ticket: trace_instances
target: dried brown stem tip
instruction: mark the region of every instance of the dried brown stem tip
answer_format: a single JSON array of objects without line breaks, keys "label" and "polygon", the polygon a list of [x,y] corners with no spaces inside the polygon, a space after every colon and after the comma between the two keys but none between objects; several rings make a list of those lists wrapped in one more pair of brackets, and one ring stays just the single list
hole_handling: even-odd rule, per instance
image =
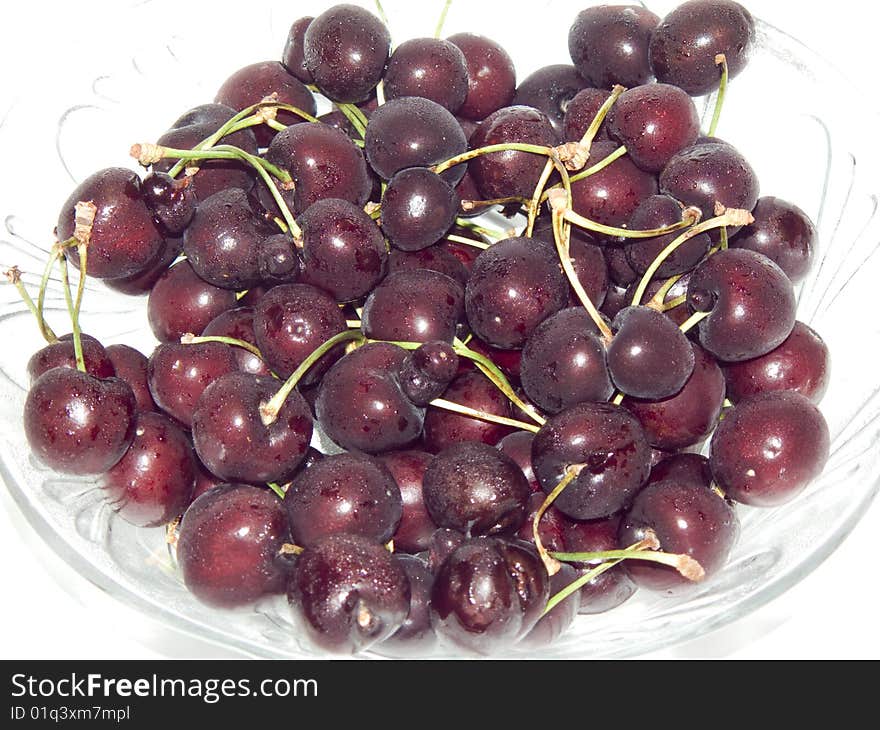
[{"label": "dried brown stem tip", "polygon": [[85,245],[89,243],[95,218],[97,211],[96,205],[91,201],[81,201],[76,203],[75,208],[75,227],[73,236],[80,244]]},{"label": "dried brown stem tip", "polygon": [[270,121],[274,121],[277,116],[277,106],[273,106],[273,104],[277,104],[279,97],[278,92],[272,92],[271,94],[263,98],[260,103],[267,106],[260,106],[255,112],[255,116],[261,119],[263,123]]},{"label": "dried brown stem tip", "polygon": [[284,543],[279,550],[279,554],[286,555],[297,555],[301,554],[305,549],[292,543]]},{"label": "dried brown stem tip", "polygon": [[184,333],[180,338],[180,343],[185,345],[192,344],[196,336],[192,333]]},{"label": "dried brown stem tip", "polygon": [[705,578],[705,571],[698,561],[687,555],[679,555],[676,567],[680,574],[687,579],[694,582],[699,582]]},{"label": "dried brown stem tip", "polygon": [[585,166],[589,158],[590,150],[588,146],[578,142],[568,142],[553,148],[560,162],[562,162],[567,170],[572,171],[579,171]]},{"label": "dried brown stem tip", "polygon": [[549,190],[547,199],[552,209],[557,210],[565,210],[568,205],[568,200],[566,191],[560,188],[554,188]]},{"label": "dried brown stem tip", "polygon": [[714,61],[716,65],[722,65],[727,62],[726,61],[726,55],[722,53],[720,53],[715,56]]},{"label": "dried brown stem tip", "polygon": [[132,145],[130,149],[130,155],[138,161],[142,166],[146,167],[162,160],[167,149],[161,146],[151,143],[141,143]]},{"label": "dried brown stem tip", "polygon": [[21,280],[21,273],[20,269],[16,266],[12,266],[4,271],[4,275],[7,279],[9,283],[14,284],[18,284]]},{"label": "dried brown stem tip", "polygon": [[695,206],[689,206],[682,212],[682,219],[686,221],[690,221],[692,225],[699,223],[702,218],[702,213],[701,209]]}]

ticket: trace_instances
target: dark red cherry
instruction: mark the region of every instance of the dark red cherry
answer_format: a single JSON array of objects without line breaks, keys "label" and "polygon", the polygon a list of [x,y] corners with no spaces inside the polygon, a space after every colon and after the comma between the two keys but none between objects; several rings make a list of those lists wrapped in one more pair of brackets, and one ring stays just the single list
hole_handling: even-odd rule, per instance
[{"label": "dark red cherry", "polygon": [[[687,304],[682,298],[686,296],[691,274],[689,271],[681,276],[667,291],[663,299],[663,305],[670,308],[664,310],[663,314],[674,322],[679,327],[685,323],[692,313]],[[655,278],[648,285],[642,298],[642,302],[649,302],[666,282],[661,278]],[[631,283],[627,288],[623,297],[623,306],[628,306],[632,302],[641,279]],[[674,305],[675,301],[682,302]]]},{"label": "dark red cherry", "polygon": [[149,293],[159,278],[163,275],[182,252],[183,241],[182,236],[166,236],[165,243],[156,259],[143,271],[132,276],[104,280],[104,285],[110,289],[131,296],[140,296]]},{"label": "dark red cherry", "polygon": [[553,415],[572,405],[587,401],[605,401],[613,394],[613,388],[609,375],[604,345],[597,334],[595,325],[583,306],[563,310],[545,320],[535,329],[522,351],[521,380],[525,392],[538,408]]},{"label": "dark red cherry", "polygon": [[[522,350],[501,349],[489,345],[477,337],[472,337],[468,342],[468,348],[490,359],[514,385],[519,384],[521,373],[521,362]],[[460,361],[459,373],[467,372],[476,369],[474,362],[463,357]]]},{"label": "dark red cherry", "polygon": [[[544,512],[539,522],[539,535],[545,548],[550,551],[564,552],[566,548],[563,537],[566,526],[573,522],[560,511],[551,505]],[[517,539],[535,545],[534,526],[534,518],[546,499],[546,495],[538,486],[538,491],[531,494],[527,503],[526,518],[517,533]]]},{"label": "dark red cherry", "polygon": [[540,322],[564,307],[568,298],[568,285],[554,252],[549,246],[537,245],[529,238],[515,237],[504,240],[479,253],[465,291],[465,305],[468,321],[475,334],[491,345],[501,348],[521,348]]},{"label": "dark red cherry", "polygon": [[703,262],[691,274],[686,301],[692,310],[711,313],[698,324],[700,343],[720,359],[730,361],[742,361],[766,354],[781,344],[790,334],[794,326],[796,302],[791,282],[780,268],[765,256],[746,249],[729,249],[720,251]]},{"label": "dark red cherry", "polygon": [[752,16],[743,6],[730,0],[690,0],[678,6],[663,19],[652,35],[650,46],[651,65],[658,81],[679,86],[692,96],[699,96],[715,90],[720,86],[721,70],[715,62],[717,54],[725,54],[730,76],[734,77],[745,67],[755,36],[755,26]]},{"label": "dark red cherry", "polygon": [[100,478],[99,483],[111,508],[127,521],[140,527],[154,527],[166,524],[183,513],[190,503],[196,475],[195,459],[188,435],[166,416],[151,412],[141,412],[136,417],[134,439],[122,459]]},{"label": "dark red cherry", "polygon": [[165,233],[171,235],[180,235],[192,219],[198,202],[192,187],[192,178],[186,177],[176,180],[165,173],[155,171],[148,174],[142,182],[143,197],[147,206],[153,213],[155,219]]},{"label": "dark red cherry", "polygon": [[442,395],[459,370],[459,357],[451,345],[444,341],[433,341],[425,343],[407,355],[398,372],[398,377],[402,390],[413,403],[419,406],[425,406]]},{"label": "dark red cherry", "polygon": [[753,211],[754,222],[740,230],[739,234],[730,242],[731,247],[749,249],[767,256],[782,269],[793,283],[798,283],[805,277],[811,266],[818,236],[815,226],[809,217],[798,207],[781,199],[773,197],[764,197],[759,199]]},{"label": "dark red cherry", "polygon": [[438,242],[449,232],[458,214],[460,201],[455,190],[444,178],[433,173],[430,169],[417,167],[399,171],[389,181],[381,200],[381,225],[391,244],[400,249],[407,251],[419,250]]},{"label": "dark red cherry", "polygon": [[498,109],[510,105],[516,89],[516,73],[513,61],[506,51],[498,44],[487,37],[469,33],[459,33],[448,37],[448,41],[458,47],[464,55],[467,69],[468,89],[464,102],[457,111],[458,116],[470,120],[481,121]]},{"label": "dark red cherry", "polygon": [[405,396],[395,375],[406,357],[406,351],[393,345],[384,343],[369,343],[354,350],[332,366],[322,380],[315,407],[317,419],[326,434],[341,447],[371,453],[380,453],[406,447],[419,437],[425,417],[424,409],[417,407]]},{"label": "dark red cherry", "polygon": [[281,502],[273,492],[265,488],[241,484],[221,484],[199,496],[185,512],[178,529],[177,558],[186,587],[203,603],[223,608],[245,606],[265,596],[283,593],[288,570],[287,563],[280,554],[282,546],[290,541],[286,514]]},{"label": "dark red cherry", "polygon": [[[215,102],[226,105],[238,111],[258,103],[270,95],[276,95],[279,102],[295,107],[314,117],[317,109],[315,99],[304,83],[277,61],[264,61],[246,66],[237,70],[223,82],[216,95]],[[260,125],[253,128],[259,146],[264,147],[268,145],[277,132],[266,125]],[[276,121],[286,126],[303,122],[303,118],[295,113],[284,110],[277,110]]]},{"label": "dark red cherry", "polygon": [[291,26],[283,51],[281,60],[286,70],[305,84],[310,84],[314,82],[311,74],[306,67],[304,56],[304,43],[305,33],[315,17],[308,16],[297,19]]},{"label": "dark red cherry", "polygon": [[623,508],[648,478],[650,470],[651,451],[643,430],[638,421],[624,409],[605,403],[584,403],[572,407],[547,421],[533,440],[532,459],[534,471],[545,493],[551,492],[566,474],[569,467],[583,465],[579,473],[553,503],[559,510],[575,519],[596,519],[608,516]]},{"label": "dark red cherry", "polygon": [[[588,87],[581,90],[572,98],[567,107],[563,121],[562,134],[565,141],[575,142],[580,141],[594,120],[602,106],[609,97],[610,91]],[[596,138],[607,138],[607,125],[603,122],[600,127]]]},{"label": "dark red cherry", "polygon": [[436,532],[437,526],[431,518],[425,506],[423,494],[423,480],[425,471],[434,457],[426,452],[410,450],[412,451],[397,451],[383,454],[379,458],[391,474],[399,489],[402,501],[402,516],[393,537],[395,549],[410,553],[415,553],[430,549],[432,535]]},{"label": "dark red cherry", "polygon": [[160,342],[176,342],[186,333],[200,333],[218,315],[236,306],[236,293],[230,289],[217,287],[200,278],[187,260],[182,260],[167,270],[159,279],[151,290],[147,305],[149,322],[152,332]]},{"label": "dark red cherry", "polygon": [[131,388],[120,378],[100,379],[78,370],[65,367],[56,367],[42,374],[30,387],[24,405],[24,432],[32,451],[40,462],[57,471],[68,474],[88,475],[106,472],[122,458],[134,437],[135,429],[136,402]]},{"label": "dark red cherry", "polygon": [[[27,373],[31,384],[44,373],[55,367],[77,368],[74,343],[72,334],[64,334],[58,340],[43,347],[31,356],[27,364]],[[100,379],[110,378],[117,374],[112,360],[109,354],[98,340],[86,334],[81,334],[81,341],[83,356],[86,372]]]},{"label": "dark red cherry", "polygon": [[[411,167],[429,167],[443,162],[464,152],[468,148],[467,140],[461,126],[452,114],[442,106],[428,99],[417,97],[404,97],[391,100],[377,109],[370,118],[366,130],[364,151],[371,167],[382,179],[389,180],[397,171]],[[457,185],[465,173],[467,165],[461,164],[453,167],[443,173],[443,177],[452,185]]]},{"label": "dark red cherry", "polygon": [[339,302],[354,301],[367,295],[385,277],[388,255],[385,240],[378,226],[362,209],[345,200],[325,198],[310,206],[300,218],[303,236],[303,280],[328,292]]},{"label": "dark red cherry", "polygon": [[410,602],[407,617],[399,629],[377,648],[378,653],[388,656],[399,657],[423,657],[428,654],[436,647],[437,637],[431,625],[430,599],[434,578],[425,560],[419,557],[402,553],[395,553],[392,558],[405,570],[410,586]]},{"label": "dark red cherry", "polygon": [[[243,341],[256,346],[256,339],[254,331],[254,307],[236,307],[220,314],[215,319],[211,321],[201,334],[207,336],[227,337]],[[271,370],[264,360],[243,347],[233,347],[240,371],[257,375],[271,375]]]},{"label": "dark red cherry", "polygon": [[506,436],[498,442],[497,447],[517,463],[527,480],[533,493],[541,490],[533,470],[531,460],[531,450],[534,434],[527,431],[516,431]]},{"label": "dark red cherry", "polygon": [[389,252],[388,267],[389,275],[399,271],[407,271],[425,269],[441,273],[459,282],[462,286],[466,284],[469,274],[467,269],[462,262],[441,243],[416,251],[404,251],[394,248]]},{"label": "dark red cherry", "polygon": [[395,48],[389,59],[384,81],[386,98],[391,99],[403,97],[424,97],[436,102],[453,113],[457,112],[464,102],[468,92],[468,70],[465,56],[459,48],[449,41],[436,38],[417,38],[406,40]]},{"label": "dark red cherry", "polygon": [[148,360],[141,352],[125,344],[115,344],[107,347],[105,351],[113,366],[116,376],[128,383],[134,394],[139,411],[156,411],[157,407],[149,391],[147,371],[148,367]]},{"label": "dark red cherry", "polygon": [[[608,244],[604,246],[602,250],[605,257],[611,282],[618,287],[628,287],[631,285],[637,285],[640,279],[638,275],[629,263],[624,246]],[[651,196],[645,200],[649,200],[657,196]],[[632,301],[632,297],[629,297],[628,303]]]},{"label": "dark red cherry", "polygon": [[428,562],[430,570],[436,575],[445,560],[459,547],[468,539],[463,534],[455,530],[448,528],[438,528],[431,537],[430,545],[427,554]]},{"label": "dark red cherry", "polygon": [[713,478],[709,461],[707,457],[698,454],[685,452],[671,455],[662,459],[652,467],[648,484],[663,481],[676,481],[680,483],[689,483],[695,486],[708,488],[712,486]]},{"label": "dark red cherry", "polygon": [[815,405],[802,394],[791,391],[758,394],[742,400],[726,414],[713,435],[710,458],[713,474],[720,488],[733,500],[755,506],[777,506],[793,499],[822,471],[828,458],[830,437],[827,423]]},{"label": "dark red cherry", "polygon": [[[287,284],[274,287],[263,296],[254,309],[253,324],[255,342],[270,368],[282,378],[287,378],[324,342],[347,329],[345,316],[332,297],[318,288],[305,284]],[[299,382],[305,385],[316,383],[331,365],[344,354],[345,344],[331,350],[311,366]]]},{"label": "dark red cherry", "polygon": [[657,400],[642,400],[627,397],[622,404],[639,420],[651,445],[657,449],[672,450],[684,448],[700,443],[709,436],[718,421],[723,405],[725,394],[724,376],[715,360],[711,355],[696,344],[688,343],[693,350],[694,365],[692,373],[682,388],[673,397]]},{"label": "dark red cherry", "polygon": [[303,54],[306,68],[321,92],[333,100],[340,102],[360,102],[366,99],[381,79],[387,63],[390,49],[390,35],[384,24],[376,17],[362,8],[348,4],[339,4],[332,7],[315,18],[309,25],[304,36]]},{"label": "dark red cherry", "polygon": [[570,102],[578,92],[591,85],[577,71],[571,64],[553,64],[540,68],[521,81],[516,90],[512,104],[532,107],[541,111],[548,117],[558,137],[561,137],[564,117]]},{"label": "dark red cherry", "polygon": [[647,9],[634,5],[611,6],[604,5],[583,10],[576,16],[568,34],[568,48],[573,62],[579,73],[593,86],[604,89],[609,89],[616,84],[626,87],[636,87],[649,81],[652,76],[648,51],[651,35],[659,22],[659,18]]},{"label": "dark red cherry", "polygon": [[406,571],[383,546],[356,535],[337,534],[327,536],[305,551],[298,557],[288,585],[288,599],[296,622],[315,645],[330,651],[349,654],[365,650],[390,637],[403,626],[409,612],[411,592]]},{"label": "dark red cherry", "polygon": [[[512,196],[531,198],[546,163],[547,157],[528,152],[512,150],[507,150],[482,155],[469,162],[469,170],[483,198],[490,199]],[[520,105],[502,108],[488,116],[480,125],[470,138],[470,148],[475,149],[492,145],[510,143],[523,143],[553,147],[558,138],[547,115],[538,109]]]},{"label": "dark red cherry", "polygon": [[[164,245],[164,239],[144,199],[141,181],[137,174],[126,168],[107,168],[94,173],[77,186],[62,206],[57,222],[56,234],[59,241],[67,241],[73,237],[75,226],[75,205],[80,202],[92,202],[97,208],[92,226],[88,252],[87,272],[89,276],[109,279],[137,275],[149,267],[159,255]],[[66,249],[66,257],[74,266],[79,267],[79,258],[75,246]]]},{"label": "dark red cherry", "polygon": [[[574,621],[579,611],[581,599],[580,592],[576,591],[543,615],[528,634],[520,641],[519,646],[526,649],[539,649],[551,644],[561,637],[569,628]],[[549,594],[551,598],[577,579],[578,575],[575,569],[570,565],[563,563],[557,573],[550,577]]]},{"label": "dark red cherry", "polygon": [[451,528],[470,536],[515,533],[525,518],[526,504],[531,491],[523,472],[513,460],[501,451],[483,443],[460,443],[441,451],[428,465],[423,478],[423,497],[427,511],[436,525]]},{"label": "dark red cherry", "polygon": [[735,363],[727,363],[723,366],[728,398],[735,403],[744,398],[764,392],[788,390],[799,392],[815,403],[820,401],[828,385],[830,363],[828,349],[821,337],[812,329],[801,322],[795,322],[792,332],[777,348],[760,357]]}]

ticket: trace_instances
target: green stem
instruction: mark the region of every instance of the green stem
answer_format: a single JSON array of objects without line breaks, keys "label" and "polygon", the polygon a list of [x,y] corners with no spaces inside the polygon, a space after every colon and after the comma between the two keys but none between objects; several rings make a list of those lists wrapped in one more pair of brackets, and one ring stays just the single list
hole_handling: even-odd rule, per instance
[{"label": "green stem", "polygon": [[440,38],[452,0],[446,0],[444,4],[443,8],[436,27],[434,37],[436,38]]},{"label": "green stem", "polygon": [[678,281],[682,275],[680,274],[671,277],[662,285],[654,295],[648,305],[649,306],[653,306],[663,311],[664,300],[671,289]]},{"label": "green stem", "polygon": [[635,559],[654,562],[674,568],[690,579],[696,581],[704,577],[704,571],[697,561],[687,555],[667,553],[655,550],[635,549],[629,548],[622,550],[614,550],[595,552],[577,552],[573,553],[559,552],[550,553],[552,557],[558,560],[566,562],[592,562],[602,560],[618,560]]},{"label": "green stem", "polygon": [[514,203],[519,204],[523,206],[528,205],[529,201],[525,198],[521,196],[509,196],[505,197],[483,200],[465,200],[461,202],[462,209],[469,212],[476,208],[498,205],[505,206]]},{"label": "green stem", "polygon": [[264,359],[260,350],[254,345],[246,341],[226,336],[201,336],[185,335],[181,337],[181,344],[195,344],[215,342],[241,348],[256,356],[262,360]]},{"label": "green stem", "polygon": [[37,307],[21,280],[21,273],[17,266],[13,266],[3,273],[7,278],[7,280],[15,286],[20,296],[28,308],[37,320],[40,331],[47,343],[51,344],[58,341],[57,336],[41,316]]},{"label": "green stem", "polygon": [[598,110],[596,115],[580,140],[580,144],[589,150],[595,137],[601,125],[608,113],[619,97],[625,90],[624,86],[615,85],[612,90],[610,95]]},{"label": "green stem", "polygon": [[663,228],[639,230],[626,229],[604,225],[586,218],[569,209],[564,214],[565,220],[570,223],[586,230],[602,233],[610,236],[631,239],[638,239],[653,238],[680,230],[695,223],[694,217],[686,211],[683,214],[682,220]]},{"label": "green stem", "polygon": [[377,11],[380,18],[387,27],[389,24],[388,18],[380,1],[381,0],[374,0]]},{"label": "green stem", "polygon": [[365,138],[366,120],[355,105],[346,103],[340,103],[336,105],[339,110],[349,121],[356,132],[362,140]]},{"label": "green stem", "polygon": [[[62,286],[65,300],[71,320],[75,357],[77,369],[85,373],[86,369],[83,353],[79,320],[72,295],[70,286],[68,266],[66,256],[62,255],[58,258],[61,274]],[[80,271],[80,276],[84,278],[84,273]]]},{"label": "green stem", "polygon": [[37,317],[38,325],[44,338],[50,341],[50,332],[53,337],[54,333],[47,327],[45,316],[45,297],[51,272],[59,258],[63,256],[63,250],[61,246],[57,245],[52,247],[49,258],[43,273],[38,294],[37,307]]},{"label": "green stem", "polygon": [[527,225],[523,235],[527,237],[532,237],[533,229],[539,211],[543,192],[554,168],[554,164],[553,160],[548,158],[541,175],[536,186],[532,197],[528,204],[528,210]]},{"label": "green stem", "polygon": [[532,530],[536,548],[549,574],[553,575],[559,571],[560,567],[558,560],[551,557],[544,545],[540,536],[539,524],[542,517],[565,488],[579,475],[583,465],[571,465],[566,468],[563,476],[554,488],[546,497],[534,516],[532,523]]},{"label": "green stem", "polygon": [[687,295],[682,295],[666,302],[664,302],[659,306],[659,311],[664,312],[668,311],[677,307],[685,303],[687,299]]},{"label": "green stem", "polygon": [[550,598],[544,610],[542,615],[546,615],[549,612],[556,606],[585,585],[603,573],[609,570],[622,561],[618,560],[612,560],[602,563],[586,573],[582,575]]},{"label": "green stem", "polygon": [[719,244],[720,250],[727,250],[729,242],[728,235],[727,227],[723,226],[720,230],[720,240]]},{"label": "green stem", "polygon": [[686,333],[700,322],[711,314],[711,312],[695,312],[683,323],[680,325],[679,329],[684,333]]},{"label": "green stem", "polygon": [[463,244],[484,250],[490,248],[492,244],[491,244],[460,236],[449,234],[444,237],[444,240]]},{"label": "green stem", "polygon": [[268,482],[267,485],[282,501],[285,497],[285,491],[276,483],[272,482]]},{"label": "green stem", "polygon": [[715,59],[716,65],[721,65],[721,80],[719,90],[716,99],[713,116],[708,133],[708,137],[714,137],[718,126],[726,94],[729,77],[729,70],[725,54],[718,54]]},{"label": "green stem", "polygon": [[429,405],[439,408],[488,422],[507,426],[536,433],[541,429],[538,426],[514,419],[487,413],[459,404],[440,398],[431,401]]},{"label": "green stem", "polygon": [[541,145],[511,142],[490,145],[483,147],[467,151],[443,162],[433,168],[435,173],[440,174],[454,166],[486,154],[490,154],[495,152],[514,151],[525,152],[547,156],[551,156],[553,152],[553,148]]}]

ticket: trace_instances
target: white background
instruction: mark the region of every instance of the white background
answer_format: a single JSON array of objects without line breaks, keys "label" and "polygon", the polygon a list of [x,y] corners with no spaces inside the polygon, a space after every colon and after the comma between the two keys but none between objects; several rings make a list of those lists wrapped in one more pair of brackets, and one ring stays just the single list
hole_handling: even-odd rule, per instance
[{"label": "white background", "polygon": [[[0,602],[0,658],[141,658],[226,656],[223,651],[173,633],[120,605],[74,573],[64,562],[44,548],[21,517],[4,489],[0,489],[0,546],[3,592]],[[880,532],[880,505],[875,503],[840,549],[805,580],[757,612],[695,642],[657,653],[651,657],[816,658],[880,658],[880,629],[876,618],[880,592],[876,575],[876,540]],[[120,3],[83,0],[75,3],[39,2],[6,4],[0,30],[0,114],[18,97],[35,94],[42,78],[65,72],[66,58],[76,53],[78,64],[123,56],[129,38],[114,22]],[[755,14],[799,38],[837,66],[863,90],[861,105],[877,110],[877,30],[880,13],[872,3],[850,0],[818,5],[795,0],[753,0],[747,5]],[[384,3],[389,11],[412,13],[423,25],[425,3],[401,4],[402,10],[392,1]],[[309,12],[309,0],[287,4],[292,20]],[[508,3],[520,18],[528,17],[530,3]],[[451,13],[464,12],[469,3],[455,0]],[[540,32],[541,22],[527,25],[529,33]],[[414,27],[413,34],[426,34],[427,28]],[[224,7],[212,2],[206,12]],[[72,37],[70,30],[87,26]],[[164,20],[156,18],[157,30]]]}]

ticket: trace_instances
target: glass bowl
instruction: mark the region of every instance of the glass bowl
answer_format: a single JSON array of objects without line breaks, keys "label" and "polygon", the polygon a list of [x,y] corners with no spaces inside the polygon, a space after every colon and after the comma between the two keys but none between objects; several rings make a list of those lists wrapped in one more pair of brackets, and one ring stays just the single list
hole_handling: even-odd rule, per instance
[{"label": "glass bowl", "polygon": [[[796,202],[816,220],[820,241],[813,270],[798,291],[798,316],[824,336],[832,354],[831,382],[822,406],[832,434],[831,456],[823,475],[790,505],[767,511],[738,506],[742,535],[726,567],[712,579],[668,596],[641,591],[622,607],[600,616],[581,616],[562,639],[539,653],[545,658],[619,657],[638,655],[698,637],[752,611],[792,586],[825,559],[853,528],[880,487],[880,377],[866,353],[880,349],[880,319],[850,316],[866,304],[880,271],[876,162],[867,132],[870,119],[857,108],[858,96],[827,62],[783,32],[759,20],[757,45],[749,66],[731,85],[718,134],[738,146],[757,169],[763,192]],[[106,59],[103,74],[77,78],[75,60],[62,79],[48,80],[32,98],[19,100],[0,123],[0,157],[7,163],[0,179],[0,261],[26,271],[24,279],[34,292],[49,248],[58,208],[76,182],[102,166],[134,164],[126,156],[131,143],[154,140],[185,108],[210,100],[227,74],[248,63],[278,56],[292,18],[280,3],[251,0],[251,26],[204,14],[203,6],[156,0],[131,4],[118,12],[122,28],[152,28],[133,55]],[[199,604],[184,590],[161,529],[135,529],[111,512],[92,481],[59,475],[40,466],[31,455],[21,427],[28,356],[42,345],[32,317],[9,286],[0,289],[0,331],[7,346],[0,349],[0,476],[22,513],[47,544],[79,573],[116,598],[177,630],[253,656],[297,658],[314,654],[295,637],[283,598],[265,600],[245,610],[222,613]],[[155,343],[146,322],[145,298],[128,298],[89,280],[83,314],[83,329],[109,343],[125,342],[149,353]],[[568,60],[557,33],[525,39],[515,23],[497,20],[501,2],[470,4],[466,19],[449,14],[446,32],[482,28],[511,51],[521,78],[543,64]],[[431,13],[386,1],[395,38],[430,34],[442,3],[437,1]],[[52,280],[47,298],[48,317],[58,332],[64,332],[66,314],[58,280]],[[11,172],[25,165],[39,171],[42,192],[38,197]],[[549,2],[536,10],[569,19],[587,3]],[[22,139],[52,139],[56,144],[35,149]],[[707,121],[714,99],[708,98],[697,102]],[[306,10],[315,15],[332,3],[313,1]],[[174,31],[163,31],[161,17],[175,17]]]}]

